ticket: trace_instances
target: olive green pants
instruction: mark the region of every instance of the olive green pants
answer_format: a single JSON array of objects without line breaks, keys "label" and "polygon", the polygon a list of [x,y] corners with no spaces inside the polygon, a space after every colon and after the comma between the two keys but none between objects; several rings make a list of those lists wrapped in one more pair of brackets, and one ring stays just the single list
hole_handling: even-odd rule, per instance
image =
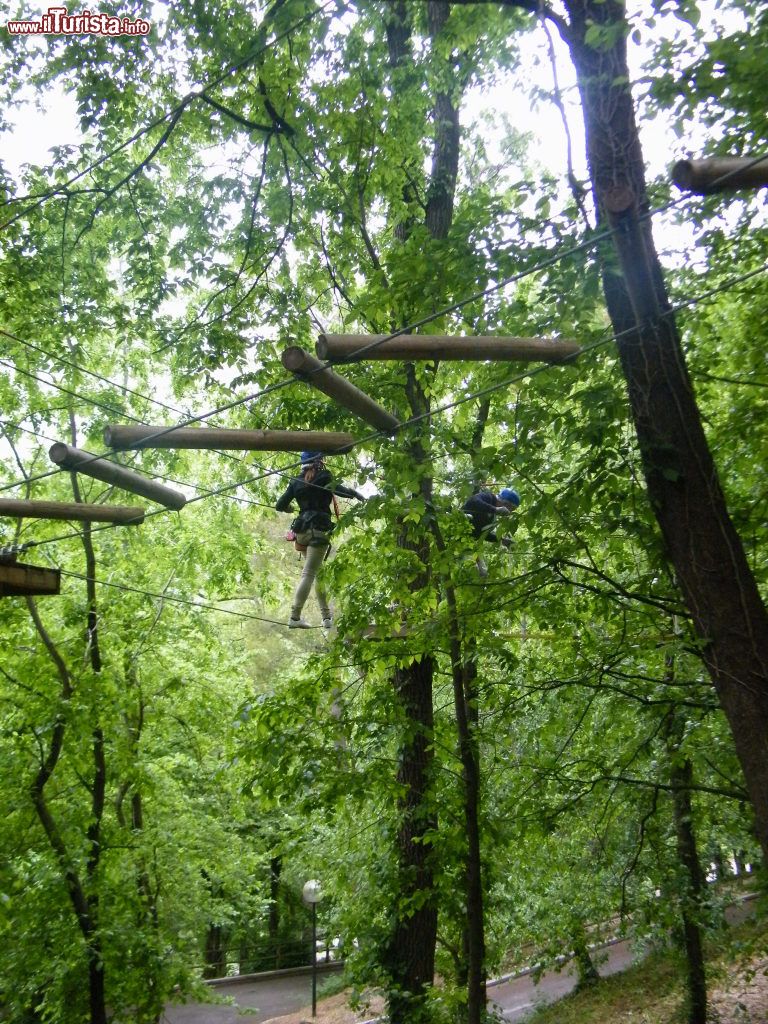
[{"label": "olive green pants", "polygon": [[314,583],[316,596],[322,618],[330,618],[330,612],[327,594],[324,587],[315,580],[329,549],[329,545],[322,546],[309,546],[305,554],[304,568],[293,598],[291,610],[291,618],[296,619],[301,618],[301,613]]}]

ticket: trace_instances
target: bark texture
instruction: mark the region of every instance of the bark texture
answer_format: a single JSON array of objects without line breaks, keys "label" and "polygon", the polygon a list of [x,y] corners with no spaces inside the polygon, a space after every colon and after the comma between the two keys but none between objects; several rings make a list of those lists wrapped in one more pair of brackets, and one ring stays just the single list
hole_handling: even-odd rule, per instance
[{"label": "bark texture", "polygon": [[[444,588],[448,610],[449,640],[459,756],[462,766],[463,802],[467,844],[464,853],[465,917],[462,939],[464,961],[461,980],[466,987],[467,996],[466,1013],[467,1024],[481,1024],[487,1009],[487,980],[485,967],[484,900],[480,821],[481,803],[480,753],[478,742],[477,653],[473,639],[462,644],[458,605],[455,590],[450,581],[445,581]],[[439,551],[446,552],[446,546],[437,522],[433,521],[432,528]]]},{"label": "bark texture", "polygon": [[433,761],[432,738],[433,723],[432,682],[434,666],[431,658],[423,658],[407,668],[394,672],[393,685],[409,723],[408,734],[401,747],[397,780],[404,790],[398,808],[400,820],[397,836],[398,869],[396,902],[389,945],[385,955],[390,984],[387,995],[389,1020],[394,1024],[410,1024],[426,1019],[426,989],[433,983],[437,924],[437,906],[434,891],[432,844],[424,839],[437,830],[437,819],[432,792]]},{"label": "bark texture", "polygon": [[680,762],[674,755],[670,777],[673,787],[673,807],[678,857],[684,873],[684,889],[681,902],[682,933],[686,964],[688,1003],[687,1024],[707,1024],[707,988],[702,931],[698,923],[702,905],[705,881],[699,860],[693,822],[693,814],[691,797],[692,767],[690,760],[686,758]]},{"label": "bark texture", "polygon": [[[398,807],[399,823],[397,842],[397,889],[389,939],[382,958],[389,975],[388,1014],[391,1024],[417,1024],[429,1017],[428,989],[433,984],[438,913],[434,882],[432,843],[429,836],[437,831],[437,816],[433,792],[434,755],[432,747],[434,658],[426,654],[412,664],[393,672],[393,687],[408,724],[399,752],[398,781],[403,787]],[[440,90],[435,95],[432,167],[427,190],[425,223],[433,239],[445,239],[451,224],[459,154],[460,129],[458,115],[458,98]],[[411,54],[409,11],[403,3],[396,3],[387,20],[386,32],[394,83],[401,80]],[[410,584],[415,593],[430,581],[429,537],[423,529],[413,532],[403,523],[398,543],[416,553],[424,569]],[[428,461],[428,435],[417,434],[409,445],[414,466],[425,467],[416,496],[431,501],[432,481],[425,468]],[[413,365],[406,364],[406,392],[412,416],[429,412],[429,402]],[[450,15],[450,4],[429,0],[427,13],[429,33],[434,41]],[[409,220],[396,224],[395,236],[404,242],[415,223]],[[402,198],[410,199],[409,185]]]},{"label": "bark texture", "polygon": [[765,856],[768,852],[768,617],[740,539],[730,519],[702,423],[652,237],[641,150],[630,89],[626,53],[627,27],[624,4],[614,0],[565,0],[570,22],[558,22],[576,68],[586,127],[588,163],[600,221],[614,226],[615,249],[603,262],[603,281],[608,310],[615,330],[651,502],[670,558],[702,644],[702,655],[730,725],[756,817],[757,833]]}]

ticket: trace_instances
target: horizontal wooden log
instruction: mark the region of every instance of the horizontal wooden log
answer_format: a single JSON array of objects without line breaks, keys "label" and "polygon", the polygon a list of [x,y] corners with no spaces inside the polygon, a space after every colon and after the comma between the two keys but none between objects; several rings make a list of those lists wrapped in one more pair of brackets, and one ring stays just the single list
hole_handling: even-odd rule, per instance
[{"label": "horizontal wooden log", "polygon": [[60,571],[56,569],[38,567],[16,562],[0,562],[0,597],[9,596],[40,596],[55,595],[60,592]]},{"label": "horizontal wooden log", "polygon": [[83,474],[136,494],[175,510],[181,509],[186,504],[186,497],[181,493],[147,478],[136,472],[63,443],[58,442],[52,445],[48,452],[52,461],[61,468]]},{"label": "horizontal wooden log", "polygon": [[298,377],[327,395],[340,405],[384,433],[391,434],[398,428],[399,421],[356,386],[325,366],[322,361],[298,346],[291,346],[282,353],[282,362],[285,368]]},{"label": "horizontal wooden log", "polygon": [[350,448],[355,442],[354,436],[347,433],[304,430],[290,431],[268,430],[247,430],[187,427],[170,429],[158,426],[110,425],[104,431],[105,443],[114,448],[122,449],[157,448],[247,450],[294,452],[309,450],[327,453],[342,452]]},{"label": "horizontal wooden log", "polygon": [[44,501],[35,501],[0,498],[0,516],[4,517],[95,522],[107,522],[130,525],[141,524],[145,513],[142,507]]},{"label": "horizontal wooden log", "polygon": [[682,190],[703,194],[744,189],[753,189],[768,186],[768,156],[759,158],[755,157],[718,157],[699,160],[684,159],[679,161],[672,167],[672,181]]},{"label": "horizontal wooden log", "polygon": [[374,360],[508,361],[523,362],[535,361],[557,363],[573,358],[581,351],[574,341],[490,336],[476,336],[403,335],[383,342],[387,335],[345,335],[321,334],[316,345],[317,354],[321,359],[342,362]]}]

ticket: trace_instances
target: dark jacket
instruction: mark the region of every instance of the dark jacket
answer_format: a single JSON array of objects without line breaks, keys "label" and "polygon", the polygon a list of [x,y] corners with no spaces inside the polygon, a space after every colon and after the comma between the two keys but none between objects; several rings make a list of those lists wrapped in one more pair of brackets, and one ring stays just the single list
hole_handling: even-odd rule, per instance
[{"label": "dark jacket", "polygon": [[482,537],[493,542],[497,541],[497,537],[490,529],[496,518],[498,505],[497,496],[491,491],[480,491],[469,498],[463,506],[463,511],[472,521],[474,537],[478,538]]},{"label": "dark jacket", "polygon": [[326,469],[321,469],[311,482],[307,482],[303,475],[292,479],[287,488],[276,503],[276,510],[283,512],[288,512],[294,500],[298,505],[305,529],[312,525],[319,529],[331,529],[330,509],[333,495],[364,500],[360,493],[339,483],[334,483],[331,473]]}]

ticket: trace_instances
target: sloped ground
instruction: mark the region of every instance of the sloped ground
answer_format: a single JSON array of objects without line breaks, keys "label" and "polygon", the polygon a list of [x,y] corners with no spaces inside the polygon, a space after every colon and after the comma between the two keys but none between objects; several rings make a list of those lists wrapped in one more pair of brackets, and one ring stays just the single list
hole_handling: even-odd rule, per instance
[{"label": "sloped ground", "polygon": [[[681,965],[665,953],[657,953],[622,973],[603,979],[594,989],[569,995],[548,1006],[530,1010],[525,1017],[526,1024],[682,1024],[685,1020]],[[761,928],[752,925],[745,929],[745,937],[756,940],[762,951],[737,965],[728,964],[724,957],[714,955],[707,969],[715,980],[709,985],[710,1024],[768,1024],[768,924]],[[376,1017],[384,1011],[381,996],[372,996],[366,1006],[356,1013],[347,1006],[348,993],[341,993],[319,1002],[316,1024],[355,1024]],[[312,1024],[311,1011],[308,1006],[297,1012],[274,1019],[268,1024]]]},{"label": "sloped ground", "polygon": [[712,1017],[720,1024],[768,1024],[768,958],[756,963],[758,973],[750,982],[736,976],[727,988],[721,988],[713,992],[711,1002],[712,1010],[720,1014],[718,1019],[713,1011]]},{"label": "sloped ground", "polygon": [[[317,1015],[314,1020],[318,1024],[356,1024],[361,1021],[370,1020],[382,1014],[384,1006],[382,997],[378,995],[372,995],[366,1000],[366,1004],[358,1011],[352,1010],[348,1004],[350,991],[319,1000],[317,1008]],[[307,1006],[300,1011],[277,1018],[264,1024],[309,1024],[314,1021],[311,1016],[311,1006]]]},{"label": "sloped ground", "polygon": [[[531,1024],[604,1024],[676,1024],[682,1020],[680,991],[676,991],[660,996],[651,996],[647,990],[644,999],[629,1006],[618,992],[612,992],[610,998],[587,995],[572,996],[528,1018]],[[713,1024],[768,1024],[768,958],[754,963],[759,972],[750,980],[736,974],[725,983],[714,988],[710,995],[710,1017]],[[355,1024],[383,1013],[383,1001],[377,996],[362,1010],[355,1012],[348,1007],[346,992],[320,1001],[315,1024]],[[298,1012],[274,1019],[269,1024],[309,1024],[312,1020],[309,1006]],[[622,977],[611,979],[611,985],[618,990]]]}]

